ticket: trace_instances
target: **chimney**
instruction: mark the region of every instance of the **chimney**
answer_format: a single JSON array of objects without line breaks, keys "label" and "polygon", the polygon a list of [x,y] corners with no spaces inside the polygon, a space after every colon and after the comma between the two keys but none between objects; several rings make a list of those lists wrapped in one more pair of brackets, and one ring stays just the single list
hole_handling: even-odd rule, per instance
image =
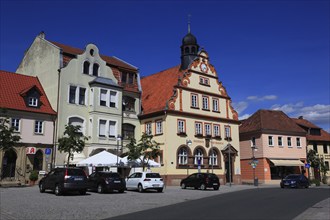
[{"label": "chimney", "polygon": [[45,39],[45,35],[44,31],[41,31],[38,36],[43,39]]},{"label": "chimney", "polygon": [[303,116],[299,116],[298,119],[303,119]]}]

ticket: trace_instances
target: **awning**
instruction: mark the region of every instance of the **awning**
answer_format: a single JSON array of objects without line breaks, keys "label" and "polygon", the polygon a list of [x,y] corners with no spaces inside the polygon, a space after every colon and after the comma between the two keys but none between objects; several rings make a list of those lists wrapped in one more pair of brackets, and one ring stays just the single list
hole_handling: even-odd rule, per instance
[{"label": "awning", "polygon": [[282,159],[270,159],[271,162],[276,166],[304,166],[304,163],[299,160],[292,160],[286,159],[288,160]]}]

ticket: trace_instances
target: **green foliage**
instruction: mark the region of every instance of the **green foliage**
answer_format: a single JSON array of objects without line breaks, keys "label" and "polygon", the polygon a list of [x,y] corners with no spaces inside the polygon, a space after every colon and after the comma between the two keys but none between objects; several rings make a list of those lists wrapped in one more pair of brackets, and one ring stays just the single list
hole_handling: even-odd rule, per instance
[{"label": "green foliage", "polygon": [[32,181],[37,181],[38,179],[38,172],[35,170],[31,171],[31,172],[29,176],[29,180]]},{"label": "green foliage", "polygon": [[133,137],[130,142],[130,143],[125,146],[128,150],[127,154],[129,160],[140,160],[141,165],[142,163],[143,170],[145,170],[145,168],[148,164],[149,160],[158,157],[160,153],[159,149],[160,149],[159,145],[160,144],[153,140],[152,141],[153,137],[152,135],[148,135],[145,133],[143,133],[140,140],[138,144],[136,144],[136,141]]},{"label": "green foliage", "polygon": [[316,179],[312,179],[310,182],[311,184],[315,184],[316,186],[320,186],[320,180]]},{"label": "green foliage", "polygon": [[[6,118],[1,118],[0,121],[0,150],[6,150],[10,149],[14,146],[20,141],[21,137],[17,135],[14,134],[14,128],[9,126],[10,122],[10,121],[7,116]],[[1,113],[4,113],[5,111],[6,110],[1,110]]]},{"label": "green foliage", "polygon": [[317,156],[316,151],[315,151],[311,149],[307,152],[307,162],[311,164],[311,167],[316,168],[318,168],[320,164],[320,158]]},{"label": "green foliage", "polygon": [[85,141],[89,139],[87,137],[82,135],[79,131],[80,131],[81,126],[77,125],[78,126],[70,125],[66,125],[65,128],[64,137],[60,138],[59,137],[58,143],[59,141],[58,151],[68,153],[67,164],[68,167],[70,159],[73,159],[74,152],[80,153],[79,152],[83,151],[83,150],[85,146]]}]

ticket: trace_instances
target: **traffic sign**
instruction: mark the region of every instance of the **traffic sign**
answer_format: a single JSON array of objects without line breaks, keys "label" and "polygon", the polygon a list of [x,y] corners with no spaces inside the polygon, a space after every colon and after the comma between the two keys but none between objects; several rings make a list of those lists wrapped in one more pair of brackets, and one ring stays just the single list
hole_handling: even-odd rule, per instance
[{"label": "traffic sign", "polygon": [[50,148],[46,148],[45,150],[45,154],[48,155],[52,154],[51,153],[51,150],[53,149]]},{"label": "traffic sign", "polygon": [[310,168],[310,164],[308,163],[306,163],[305,166],[305,168]]}]

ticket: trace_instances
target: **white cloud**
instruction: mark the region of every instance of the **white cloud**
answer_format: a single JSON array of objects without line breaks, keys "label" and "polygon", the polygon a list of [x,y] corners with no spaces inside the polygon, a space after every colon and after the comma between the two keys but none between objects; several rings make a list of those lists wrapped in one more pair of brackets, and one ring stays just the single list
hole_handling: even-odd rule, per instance
[{"label": "white cloud", "polygon": [[322,128],[326,130],[329,130],[330,122],[330,105],[326,105],[318,104],[311,106],[304,106],[303,102],[299,102],[295,104],[276,105],[272,105],[271,109],[276,110],[281,110],[287,114],[291,117],[297,117],[301,116]]},{"label": "white cloud", "polygon": [[232,103],[233,107],[237,112],[239,114],[241,113],[248,107],[248,103],[244,101],[243,101],[236,103]]},{"label": "white cloud", "polygon": [[243,120],[248,118],[252,115],[250,114],[244,114],[244,115],[239,117],[239,120]]},{"label": "white cloud", "polygon": [[247,100],[255,101],[259,101],[272,100],[276,100],[278,97],[275,95],[266,95],[261,97],[255,96],[249,96],[248,95]]}]

